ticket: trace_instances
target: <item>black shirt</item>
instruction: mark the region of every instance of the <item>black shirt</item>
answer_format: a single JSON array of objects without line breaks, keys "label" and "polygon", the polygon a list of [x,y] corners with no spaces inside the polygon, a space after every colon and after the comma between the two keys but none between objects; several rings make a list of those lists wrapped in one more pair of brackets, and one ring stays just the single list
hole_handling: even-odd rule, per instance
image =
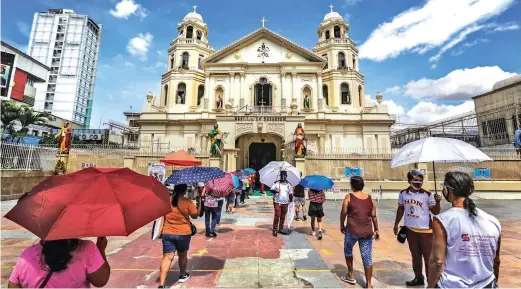
[{"label": "black shirt", "polygon": [[295,186],[294,189],[294,196],[300,198],[305,198],[304,186],[303,188],[303,186],[299,184],[300,185]]}]

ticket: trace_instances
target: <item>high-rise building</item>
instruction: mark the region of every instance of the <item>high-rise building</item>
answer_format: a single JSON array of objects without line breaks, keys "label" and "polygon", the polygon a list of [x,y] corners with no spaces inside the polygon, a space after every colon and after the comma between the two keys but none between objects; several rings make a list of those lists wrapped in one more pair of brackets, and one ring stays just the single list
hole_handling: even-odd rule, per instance
[{"label": "high-rise building", "polygon": [[65,9],[52,9],[45,12],[35,12],[29,44],[28,54],[50,67],[47,83],[35,84],[37,90],[35,100],[35,109],[47,111],[57,116],[87,127],[89,127],[92,110],[94,87],[97,67],[102,26],[96,23],[86,15],[76,14],[73,10]]}]

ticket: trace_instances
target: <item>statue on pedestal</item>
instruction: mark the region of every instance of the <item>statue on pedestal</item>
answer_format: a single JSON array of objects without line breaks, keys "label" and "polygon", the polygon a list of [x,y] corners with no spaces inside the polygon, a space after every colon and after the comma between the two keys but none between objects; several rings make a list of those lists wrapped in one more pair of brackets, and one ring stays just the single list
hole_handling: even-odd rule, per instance
[{"label": "statue on pedestal", "polygon": [[305,157],[306,153],[305,134],[304,130],[300,122],[294,132],[295,144],[295,157],[299,157],[301,158]]},{"label": "statue on pedestal", "polygon": [[216,104],[216,108],[218,109],[222,109],[223,107],[223,100],[221,96],[220,95],[217,97]]},{"label": "statue on pedestal", "polygon": [[308,95],[305,95],[304,101],[303,103],[304,109],[310,109],[310,99]]},{"label": "statue on pedestal", "polygon": [[222,138],[223,134],[222,133],[219,129],[217,123],[212,130],[208,134],[210,138],[211,142],[211,148],[210,152],[212,157],[220,156],[222,154],[221,149]]},{"label": "statue on pedestal", "polygon": [[56,136],[58,140],[59,146],[59,152],[62,154],[68,154],[70,150],[70,146],[72,138],[72,130],[71,126],[69,122],[66,122],[60,131]]}]

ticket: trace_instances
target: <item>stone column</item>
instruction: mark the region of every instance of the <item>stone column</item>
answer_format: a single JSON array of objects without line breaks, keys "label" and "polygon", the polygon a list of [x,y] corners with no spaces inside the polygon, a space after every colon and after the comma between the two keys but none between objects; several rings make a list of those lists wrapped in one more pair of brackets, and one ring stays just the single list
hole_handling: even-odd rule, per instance
[{"label": "stone column", "polygon": [[298,99],[296,94],[295,93],[295,82],[297,74],[297,72],[292,72],[292,85],[291,92],[292,100],[292,104],[295,103],[296,105]]},{"label": "stone column", "polygon": [[319,133],[318,138],[319,153],[324,153],[325,149],[325,142],[324,135]]},{"label": "stone column", "polygon": [[203,107],[204,111],[208,111],[209,109],[210,104],[209,104],[210,88],[210,74],[208,71],[205,75],[205,81],[204,94],[204,98]]},{"label": "stone column", "polygon": [[207,135],[205,134],[200,134],[202,135],[201,146],[201,152],[202,154],[209,153],[208,148],[207,150],[208,145],[207,144],[208,140],[207,139]]},{"label": "stone column", "polygon": [[228,98],[227,102],[229,102],[233,107],[234,100],[233,102],[234,97],[233,90],[234,81],[234,77],[235,73],[233,72],[229,73],[230,76],[229,81],[229,89]]},{"label": "stone column", "polygon": [[320,71],[318,72],[317,73],[317,99],[318,109],[319,111],[323,111],[324,109],[324,105],[325,105],[322,92],[322,72]]},{"label": "stone column", "polygon": [[285,72],[281,72],[281,79],[280,83],[281,89],[281,111],[283,111],[285,112],[287,104],[286,103],[286,96],[284,92],[284,85],[286,73]]},{"label": "stone column", "polygon": [[243,93],[244,83],[245,74],[244,72],[240,72],[239,87],[239,98],[240,96],[239,108],[241,108],[245,105],[244,100],[244,91]]}]

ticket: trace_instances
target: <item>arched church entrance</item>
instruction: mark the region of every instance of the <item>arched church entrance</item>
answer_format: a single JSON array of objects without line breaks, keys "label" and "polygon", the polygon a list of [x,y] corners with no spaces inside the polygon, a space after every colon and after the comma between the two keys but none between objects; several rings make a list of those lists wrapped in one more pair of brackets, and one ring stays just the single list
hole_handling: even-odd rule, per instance
[{"label": "arched church entrance", "polygon": [[267,133],[250,133],[239,136],[236,140],[236,148],[238,149],[237,162],[237,169],[241,169],[250,167],[258,171],[267,164],[272,161],[282,161],[282,152],[283,138],[278,135]]}]

